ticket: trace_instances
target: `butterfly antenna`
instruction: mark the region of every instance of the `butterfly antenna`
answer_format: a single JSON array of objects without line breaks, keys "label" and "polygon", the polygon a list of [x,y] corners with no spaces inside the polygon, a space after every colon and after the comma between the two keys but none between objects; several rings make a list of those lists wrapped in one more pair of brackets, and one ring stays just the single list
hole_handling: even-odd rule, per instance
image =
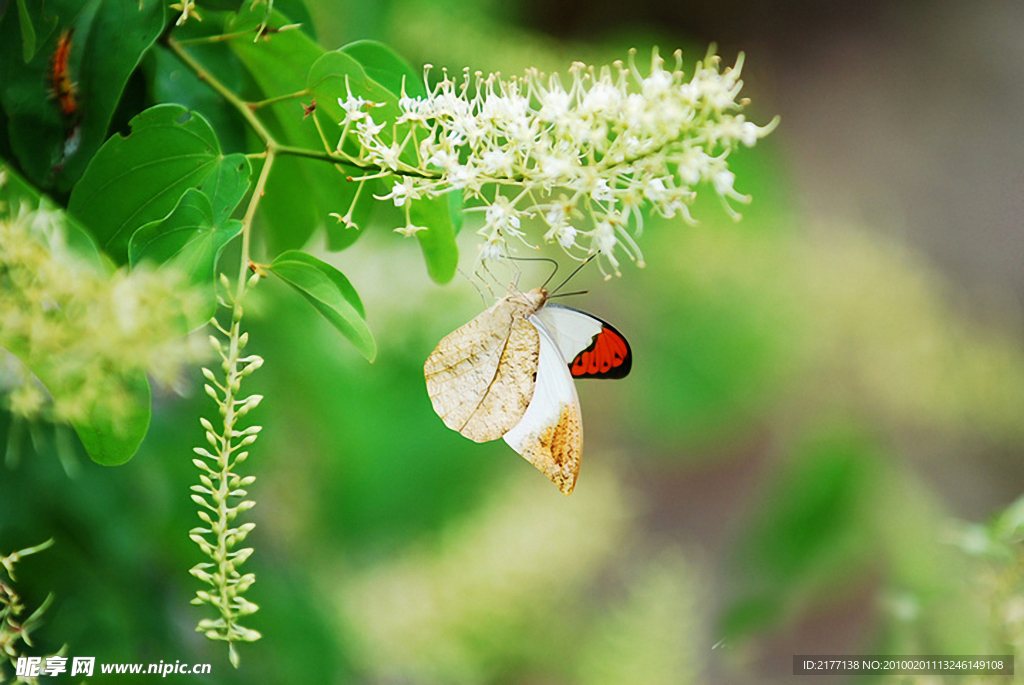
[{"label": "butterfly antenna", "polygon": [[596,253],[590,256],[571,273],[562,283],[551,292],[552,295],[557,292],[568,283],[571,279],[597,256]]},{"label": "butterfly antenna", "polygon": [[461,267],[457,267],[458,273],[464,277],[476,290],[481,298],[484,305],[487,306],[488,302],[485,296],[483,291],[475,279],[471,277],[463,271]]},{"label": "butterfly antenna", "polygon": [[581,295],[589,293],[588,289],[581,291],[577,291],[565,293],[560,293],[549,295],[547,299],[552,299],[556,297],[565,297]]},{"label": "butterfly antenna", "polygon": [[519,257],[507,256],[507,259],[515,261],[542,261],[550,263],[553,267],[553,270],[549,276],[544,282],[541,287],[545,287],[557,273],[559,266],[558,262],[556,260],[546,257]]}]

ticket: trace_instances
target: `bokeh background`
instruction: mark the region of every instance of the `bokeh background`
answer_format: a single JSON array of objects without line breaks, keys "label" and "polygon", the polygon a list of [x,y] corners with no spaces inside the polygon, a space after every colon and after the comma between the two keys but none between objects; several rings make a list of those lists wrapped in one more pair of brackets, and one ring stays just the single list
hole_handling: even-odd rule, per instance
[{"label": "bokeh background", "polygon": [[[210,403],[193,378],[156,399],[154,425],[139,454],[124,467],[100,468],[39,429],[23,436],[21,455],[0,468],[0,539],[7,552],[54,536],[57,545],[19,565],[23,594],[31,607],[56,593],[37,644],[107,661],[210,661],[213,675],[181,677],[182,683],[647,684],[788,682],[793,653],[1006,654],[1024,643],[1024,603],[1015,558],[986,553],[982,528],[1024,492],[1024,238],[1024,135],[1024,13],[1016,0],[848,0],[592,1],[564,0],[309,0],[321,44],[330,49],[359,38],[383,39],[414,63],[515,73],[528,66],[563,71],[573,59],[603,64],[655,45],[699,58],[713,40],[728,64],[743,50],[750,119],[763,123],[780,113],[783,123],[769,138],[731,158],[739,190],[755,197],[737,224],[710,198],[696,206],[699,227],[652,219],[640,240],[649,266],[607,283],[585,270],[574,284],[591,292],[573,303],[606,318],[629,337],[635,354],[633,373],[623,381],[578,383],[586,427],[586,452],[577,491],[568,499],[502,442],[477,445],[446,429],[430,408],[421,363],[439,339],[482,309],[477,289],[463,276],[444,288],[430,283],[415,245],[392,233],[388,209],[377,212],[378,227],[333,260],[361,292],[381,353],[370,365],[309,308],[270,281],[258,290],[250,311],[252,348],[268,361],[251,385],[267,397],[256,418],[266,429],[249,464],[256,475],[251,599],[262,607],[251,623],[265,638],[243,649],[241,670],[230,669],[223,649],[193,632],[200,611],[187,604],[197,586],[186,570],[201,558],[186,532],[193,524],[191,447],[203,440],[196,416]],[[476,256],[472,229],[461,233],[464,264]],[[523,267],[522,285],[543,281],[544,269]]]}]

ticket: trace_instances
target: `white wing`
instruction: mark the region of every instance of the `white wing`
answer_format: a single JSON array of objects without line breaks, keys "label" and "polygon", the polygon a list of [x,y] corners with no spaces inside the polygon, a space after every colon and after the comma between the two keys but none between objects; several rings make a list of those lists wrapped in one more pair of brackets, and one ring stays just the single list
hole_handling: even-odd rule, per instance
[{"label": "white wing", "polygon": [[540,341],[536,383],[532,399],[520,421],[502,437],[517,452],[533,464],[553,481],[565,495],[571,494],[576,482],[582,451],[582,428],[580,408],[575,386],[564,355],[556,341],[552,330],[546,324],[543,313],[550,308],[546,306],[527,319],[538,330]]},{"label": "white wing", "polygon": [[578,310],[554,304],[547,303],[535,315],[550,334],[568,364],[581,352],[591,346],[596,336],[600,334],[604,323],[596,318]]}]

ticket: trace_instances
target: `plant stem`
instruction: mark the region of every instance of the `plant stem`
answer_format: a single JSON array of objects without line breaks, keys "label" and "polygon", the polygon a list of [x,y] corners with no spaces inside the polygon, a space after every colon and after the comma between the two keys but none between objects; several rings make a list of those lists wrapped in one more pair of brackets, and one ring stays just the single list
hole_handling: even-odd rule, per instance
[{"label": "plant stem", "polygon": [[256,32],[256,29],[249,29],[247,30],[224,34],[218,34],[209,36],[179,40],[176,42],[180,45],[208,44],[227,41],[234,38],[252,35]]},{"label": "plant stem", "polygon": [[345,165],[366,171],[377,172],[385,171],[400,176],[414,176],[427,179],[440,179],[440,172],[435,172],[412,169],[406,169],[395,171],[389,171],[376,165],[359,162],[348,157],[344,157],[327,152],[292,146],[276,145],[277,154],[295,156],[320,160],[336,164]]},{"label": "plant stem", "polygon": [[180,43],[175,38],[168,38],[167,43],[170,48],[188,67],[194,71],[199,78],[207,83],[230,104],[234,107],[253,129],[268,148],[276,146],[276,142],[271,134],[246,103],[227,88],[211,73],[183,49]]},{"label": "plant stem", "polygon": [[276,155],[276,147],[268,145],[265,161],[245,214],[243,219],[242,242],[242,251],[240,263],[235,306],[236,311],[241,307],[240,302],[244,293],[247,280],[246,275],[250,262],[250,245],[251,227],[259,202],[264,194],[268,177]]},{"label": "plant stem", "polygon": [[304,97],[310,94],[307,89],[303,89],[303,90],[288,94],[274,97],[255,102],[249,102],[247,105],[250,110],[255,110],[265,106],[292,99]]},{"label": "plant stem", "polygon": [[[232,92],[183,48],[184,41],[168,38],[167,43],[170,49],[202,80],[207,83],[231,105],[247,122],[265,145],[269,164],[271,153],[280,155],[296,156],[323,161],[337,165],[341,164],[367,171],[385,171],[380,166],[363,163],[328,152],[280,144],[255,114],[255,109],[277,102],[309,94],[305,90],[248,104]],[[441,173],[412,169],[394,172],[399,175],[406,175],[429,179],[439,179]]]}]

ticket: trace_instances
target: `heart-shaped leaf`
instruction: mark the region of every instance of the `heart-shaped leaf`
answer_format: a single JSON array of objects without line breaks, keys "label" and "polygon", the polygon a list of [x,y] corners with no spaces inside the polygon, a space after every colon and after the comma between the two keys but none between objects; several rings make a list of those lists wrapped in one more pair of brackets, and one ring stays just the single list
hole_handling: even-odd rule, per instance
[{"label": "heart-shaped leaf", "polygon": [[209,124],[202,116],[177,105],[158,105],[142,112],[130,121],[132,132],[127,137],[113,136],[99,151],[70,196],[69,211],[85,224],[105,250],[120,263],[127,261],[129,239],[140,226],[167,216],[187,189],[212,184],[217,201],[218,215],[231,211],[244,191],[242,179],[220,181],[221,174],[248,177],[248,162],[242,163],[240,155],[223,156],[217,139]]},{"label": "heart-shaped leaf", "polygon": [[376,354],[376,345],[370,331],[365,322],[365,312],[359,296],[347,278],[334,267],[308,254],[298,251],[289,251],[282,254],[270,265],[269,270],[298,291],[369,360],[373,361]]}]

